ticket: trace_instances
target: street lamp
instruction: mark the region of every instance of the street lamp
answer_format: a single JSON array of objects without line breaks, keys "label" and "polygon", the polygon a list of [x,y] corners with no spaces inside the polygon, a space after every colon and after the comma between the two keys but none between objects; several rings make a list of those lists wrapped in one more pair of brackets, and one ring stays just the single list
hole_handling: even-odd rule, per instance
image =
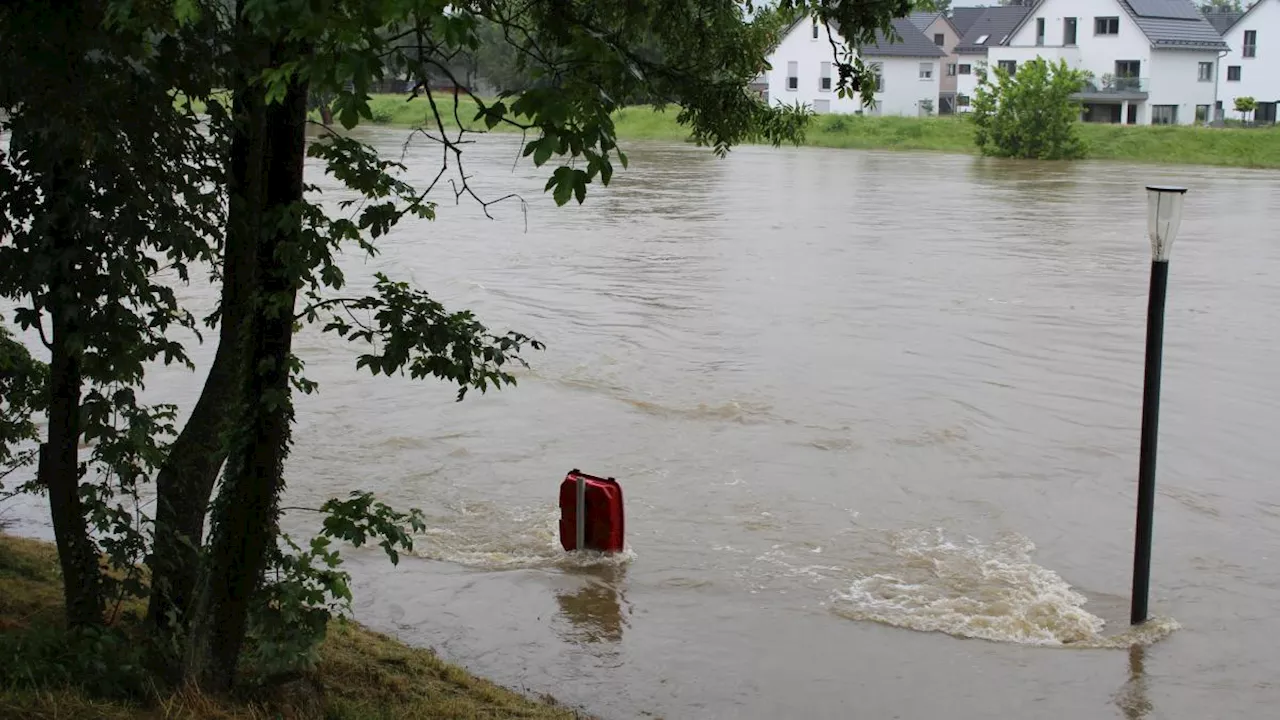
[{"label": "street lamp", "polygon": [[1148,200],[1148,229],[1152,250],[1152,260],[1147,325],[1138,500],[1131,613],[1131,624],[1136,625],[1146,621],[1148,614],[1148,604],[1153,520],[1164,315],[1167,285],[1169,256],[1180,226],[1186,188],[1165,186],[1147,186]]}]

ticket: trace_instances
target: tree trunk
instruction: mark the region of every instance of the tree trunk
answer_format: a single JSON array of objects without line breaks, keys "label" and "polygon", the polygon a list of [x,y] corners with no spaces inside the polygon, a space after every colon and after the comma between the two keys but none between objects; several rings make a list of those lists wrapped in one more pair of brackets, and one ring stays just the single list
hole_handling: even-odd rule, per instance
[{"label": "tree trunk", "polygon": [[152,578],[148,618],[160,651],[159,663],[174,680],[181,677],[180,659],[172,651],[178,647],[177,638],[186,629],[200,570],[200,550],[212,490],[227,454],[226,435],[233,409],[233,394],[227,390],[240,384],[243,376],[242,339],[255,287],[255,256],[262,203],[265,108],[260,89],[252,92],[242,85],[235,92],[232,109],[235,125],[232,138],[228,183],[229,209],[222,273],[220,343],[199,398],[185,426],[172,445],[165,463],[158,472],[154,546],[150,562]]},{"label": "tree trunk", "polygon": [[[102,624],[104,604],[98,555],[90,535],[79,493],[79,472],[80,404],[82,388],[81,361],[75,320],[76,304],[71,298],[76,293],[68,284],[69,266],[54,272],[64,280],[53,283],[51,355],[49,374],[48,439],[41,449],[37,479],[48,491],[52,521],[64,583],[65,611],[68,624],[74,627]],[[68,239],[58,236],[53,243],[65,253]]]},{"label": "tree trunk", "polygon": [[[45,305],[51,320],[47,442],[41,446],[38,468],[38,482],[48,491],[52,523],[63,577],[66,619],[70,626],[91,626],[103,623],[104,598],[98,554],[79,493],[80,470],[79,443],[81,435],[82,355],[85,341],[80,328],[84,311],[77,283],[80,264],[77,260],[79,239],[74,233],[74,199],[69,200],[75,186],[74,179],[85,160],[74,143],[65,143],[63,159],[52,168],[42,190],[54,202],[72,202],[72,207],[52,213],[48,237],[53,254]],[[81,56],[99,17],[95,3],[69,0],[54,6],[56,21],[45,29],[52,46],[64,48],[66,65],[59,83],[69,95],[79,94],[82,81]]]},{"label": "tree trunk", "polygon": [[265,160],[265,201],[256,249],[257,291],[247,326],[244,378],[238,389],[238,418],[223,484],[214,506],[209,553],[202,579],[189,650],[188,676],[206,691],[220,692],[231,688],[242,646],[253,595],[258,588],[268,550],[276,540],[279,496],[283,490],[283,465],[289,449],[292,408],[290,400],[290,365],[298,269],[290,264],[302,235],[299,217],[294,211],[302,198],[308,85],[295,79],[280,102],[266,109]]}]

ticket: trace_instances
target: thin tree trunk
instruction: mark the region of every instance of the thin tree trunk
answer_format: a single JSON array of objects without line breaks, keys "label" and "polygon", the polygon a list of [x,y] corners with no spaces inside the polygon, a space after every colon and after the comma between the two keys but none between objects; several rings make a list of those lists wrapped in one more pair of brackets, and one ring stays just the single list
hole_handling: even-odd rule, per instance
[{"label": "thin tree trunk", "polygon": [[298,269],[289,265],[290,247],[301,241],[299,218],[291,211],[302,198],[307,102],[307,83],[294,80],[281,102],[266,109],[266,200],[256,253],[258,290],[247,327],[244,381],[238,391],[239,415],[223,485],[214,506],[209,553],[202,579],[189,652],[188,676],[204,690],[219,692],[231,688],[242,646],[253,595],[258,588],[268,550],[276,540],[279,496],[283,490],[283,465],[289,449],[292,412],[289,377]]},{"label": "thin tree trunk", "polygon": [[[64,583],[65,611],[68,624],[74,627],[102,624],[104,605],[98,556],[91,538],[79,493],[79,471],[80,405],[82,388],[81,361],[76,345],[75,303],[68,296],[74,296],[74,291],[64,281],[53,284],[51,359],[49,373],[48,437],[40,455],[38,478],[49,494],[51,516]],[[54,243],[65,251],[66,239],[58,238]],[[56,275],[62,275],[70,269],[65,268]]]},{"label": "thin tree trunk", "polygon": [[232,112],[236,124],[232,139],[228,184],[229,208],[222,274],[221,323],[218,349],[193,412],[173,444],[157,478],[157,503],[153,552],[150,562],[153,583],[147,617],[158,641],[163,665],[175,680],[182,673],[171,650],[177,647],[176,637],[185,631],[200,570],[200,552],[209,502],[219,471],[227,457],[226,434],[233,409],[231,388],[239,386],[242,376],[242,336],[254,289],[257,224],[262,208],[262,175],[264,108],[261,91],[248,91],[242,86],[235,93]]}]

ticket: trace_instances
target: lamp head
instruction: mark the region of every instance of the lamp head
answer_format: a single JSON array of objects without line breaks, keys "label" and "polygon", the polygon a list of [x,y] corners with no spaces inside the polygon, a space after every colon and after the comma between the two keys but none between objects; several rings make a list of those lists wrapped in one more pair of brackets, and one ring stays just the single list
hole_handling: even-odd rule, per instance
[{"label": "lamp head", "polygon": [[1178,233],[1181,223],[1183,206],[1187,189],[1183,187],[1169,186],[1147,186],[1148,198],[1148,231],[1152,247],[1152,260],[1158,262],[1167,262],[1170,256],[1172,245]]}]

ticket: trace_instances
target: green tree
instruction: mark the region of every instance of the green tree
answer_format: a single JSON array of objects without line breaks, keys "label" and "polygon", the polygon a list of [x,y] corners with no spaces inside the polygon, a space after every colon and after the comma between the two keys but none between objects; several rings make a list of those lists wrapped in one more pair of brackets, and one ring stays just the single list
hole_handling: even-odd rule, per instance
[{"label": "green tree", "polygon": [[[36,480],[27,487],[47,495],[64,580],[67,620],[73,626],[100,625],[111,579],[100,571],[99,556],[135,565],[141,545],[115,495],[131,493],[158,460],[170,409],[140,407],[135,396],[147,362],[187,362],[183,348],[168,337],[170,328],[195,326],[161,273],[186,278],[188,265],[209,261],[221,229],[221,200],[217,188],[223,151],[218,135],[200,131],[201,119],[188,107],[175,105],[172,93],[209,94],[208,77],[192,72],[194,56],[206,65],[214,50],[196,33],[169,26],[112,30],[108,2],[83,0],[60,3],[29,1],[6,3],[0,10],[0,60],[7,69],[0,78],[0,113],[10,141],[0,160],[0,295],[17,302],[13,322],[38,334],[50,358],[40,400],[22,400],[47,414],[48,430],[41,447]],[[82,441],[94,446],[88,464],[82,462],[78,451]]]},{"label": "green tree", "polygon": [[1236,98],[1234,102],[1234,109],[1241,114],[1241,121],[1247,121],[1250,114],[1254,112],[1257,107],[1257,103],[1256,99],[1250,96],[1242,96]]},{"label": "green tree", "polygon": [[1085,150],[1077,132],[1080,104],[1073,96],[1083,88],[1084,76],[1060,60],[1056,64],[1037,58],[1021,64],[1014,76],[1001,66],[982,72],[973,101],[973,121],[976,127],[975,141],[982,154],[991,156],[1038,159],[1067,159],[1083,157]]},{"label": "green tree", "polygon": [[[438,143],[454,182],[448,199],[467,197],[488,205],[468,184],[462,167],[467,135],[507,125],[529,134],[523,154],[550,174],[546,187],[557,204],[584,200],[591,182],[609,183],[615,164],[627,165],[610,114],[631,98],[674,107],[696,141],[722,154],[744,140],[797,141],[808,118],[800,109],[768,108],[744,88],[763,68],[773,37],[737,0],[646,0],[624,4],[529,0],[457,4],[430,0],[235,0],[72,0],[56,4],[25,0],[0,7],[1,111],[12,141],[0,169],[0,294],[24,303],[14,320],[44,334],[51,358],[47,387],[35,404],[51,418],[37,484],[49,496],[72,624],[101,624],[106,580],[97,563],[103,551],[122,567],[141,553],[149,555],[151,638],[172,679],[219,691],[233,685],[247,638],[269,631],[271,604],[287,598],[313,619],[331,599],[349,597],[329,541],[380,542],[391,557],[411,545],[415,514],[394,512],[365,495],[326,504],[323,534],[305,549],[279,534],[278,524],[296,392],[314,392],[291,342],[300,325],[315,323],[361,347],[355,367],[375,373],[433,377],[481,391],[514,383],[509,368],[534,341],[518,333],[493,334],[467,311],[448,311],[423,291],[382,275],[368,295],[347,296],[335,253],[350,245],[375,254],[379,238],[404,217],[432,218],[442,176],[419,188],[397,179],[401,166],[339,131],[306,142],[308,98],[332,99],[333,117],[348,129],[370,118],[369,91],[385,79],[410,78],[427,137]],[[218,349],[190,418],[169,444],[174,409],[140,407],[134,398],[148,362],[186,360],[170,330],[197,327],[163,277],[206,262],[221,285]],[[459,82],[459,55],[478,53],[485,32],[509,46],[530,83],[495,100],[433,92],[432,77]],[[908,0],[781,0],[779,10],[835,25],[856,46],[911,8]],[[307,195],[303,160],[308,154],[364,199],[330,215]],[[156,484],[155,521],[116,508],[109,499],[153,478]],[[838,93],[869,93],[866,68],[850,53],[839,58]],[[76,450],[83,439],[92,439],[101,480],[83,476]],[[315,624],[275,624],[305,651]],[[190,105],[173,103],[173,95],[204,103],[210,122],[201,127]]]}]

